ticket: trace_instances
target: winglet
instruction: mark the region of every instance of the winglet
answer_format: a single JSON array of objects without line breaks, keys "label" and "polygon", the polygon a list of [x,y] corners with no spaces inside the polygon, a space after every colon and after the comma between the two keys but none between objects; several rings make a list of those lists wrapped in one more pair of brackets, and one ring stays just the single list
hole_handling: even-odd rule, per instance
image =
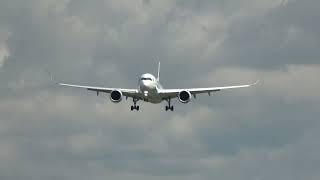
[{"label": "winglet", "polygon": [[55,79],[54,75],[49,71],[45,71],[48,75],[49,77],[50,75],[50,82],[52,82],[58,84]]},{"label": "winglet", "polygon": [[259,78],[255,83],[251,84],[251,86],[257,85],[260,81]]},{"label": "winglet", "polygon": [[53,83],[55,81],[54,77],[52,73],[50,73],[50,79]]},{"label": "winglet", "polygon": [[157,81],[160,81],[160,61],[158,64],[158,72]]}]

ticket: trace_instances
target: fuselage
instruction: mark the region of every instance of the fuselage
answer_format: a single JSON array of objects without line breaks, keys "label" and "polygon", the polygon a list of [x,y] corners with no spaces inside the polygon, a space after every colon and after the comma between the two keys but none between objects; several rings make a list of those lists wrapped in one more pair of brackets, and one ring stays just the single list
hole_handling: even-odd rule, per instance
[{"label": "fuselage", "polygon": [[141,76],[139,80],[139,85],[140,95],[143,100],[147,102],[154,103],[161,103],[163,99],[162,98],[160,94],[158,92],[159,89],[162,89],[162,87],[160,83],[152,74],[146,73]]}]

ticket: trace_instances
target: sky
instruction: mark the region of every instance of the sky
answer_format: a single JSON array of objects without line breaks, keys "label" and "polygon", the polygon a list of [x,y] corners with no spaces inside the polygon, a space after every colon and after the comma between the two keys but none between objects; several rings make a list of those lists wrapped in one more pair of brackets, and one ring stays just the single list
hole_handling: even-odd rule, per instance
[{"label": "sky", "polygon": [[[320,26],[318,22],[320,15],[320,1],[314,0],[90,0],[0,0],[0,180],[54,180],[58,179],[73,180],[102,180],[106,179],[123,180],[187,180],[191,179],[250,180],[316,180],[320,179],[320,125],[319,121],[320,97]],[[108,94],[101,94],[97,97],[95,93],[83,90],[60,87],[50,80],[50,73],[54,74],[56,81],[77,84],[124,88],[136,88],[139,76],[147,72],[156,74],[158,60],[161,61],[161,84],[168,88],[184,88],[234,85],[253,82],[260,78],[260,82],[256,87],[218,92],[211,96],[201,95],[186,105],[174,100],[175,112],[164,112],[165,103],[156,105],[139,102],[141,112],[130,112],[132,103],[130,99],[117,104],[110,102]]]}]

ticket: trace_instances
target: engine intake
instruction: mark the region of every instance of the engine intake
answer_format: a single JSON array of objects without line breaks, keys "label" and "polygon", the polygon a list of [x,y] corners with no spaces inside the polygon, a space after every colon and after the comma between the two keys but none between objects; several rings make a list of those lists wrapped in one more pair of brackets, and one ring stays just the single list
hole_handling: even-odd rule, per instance
[{"label": "engine intake", "polygon": [[179,91],[178,97],[180,102],[185,103],[191,102],[190,101],[192,97],[190,92],[185,90],[180,92]]},{"label": "engine intake", "polygon": [[113,90],[110,94],[110,100],[115,103],[119,103],[122,99],[122,95],[123,96],[121,91],[115,90]]}]

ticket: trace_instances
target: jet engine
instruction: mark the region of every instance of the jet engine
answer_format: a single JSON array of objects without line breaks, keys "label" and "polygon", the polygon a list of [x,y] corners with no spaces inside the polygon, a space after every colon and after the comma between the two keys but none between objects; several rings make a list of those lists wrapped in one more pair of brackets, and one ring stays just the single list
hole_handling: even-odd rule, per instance
[{"label": "jet engine", "polygon": [[192,97],[191,93],[188,91],[184,90],[180,92],[179,91],[178,97],[180,102],[185,103],[191,102],[190,101]]},{"label": "jet engine", "polygon": [[110,94],[110,100],[115,103],[119,103],[122,99],[122,95],[123,96],[121,91],[115,90],[113,90]]}]

